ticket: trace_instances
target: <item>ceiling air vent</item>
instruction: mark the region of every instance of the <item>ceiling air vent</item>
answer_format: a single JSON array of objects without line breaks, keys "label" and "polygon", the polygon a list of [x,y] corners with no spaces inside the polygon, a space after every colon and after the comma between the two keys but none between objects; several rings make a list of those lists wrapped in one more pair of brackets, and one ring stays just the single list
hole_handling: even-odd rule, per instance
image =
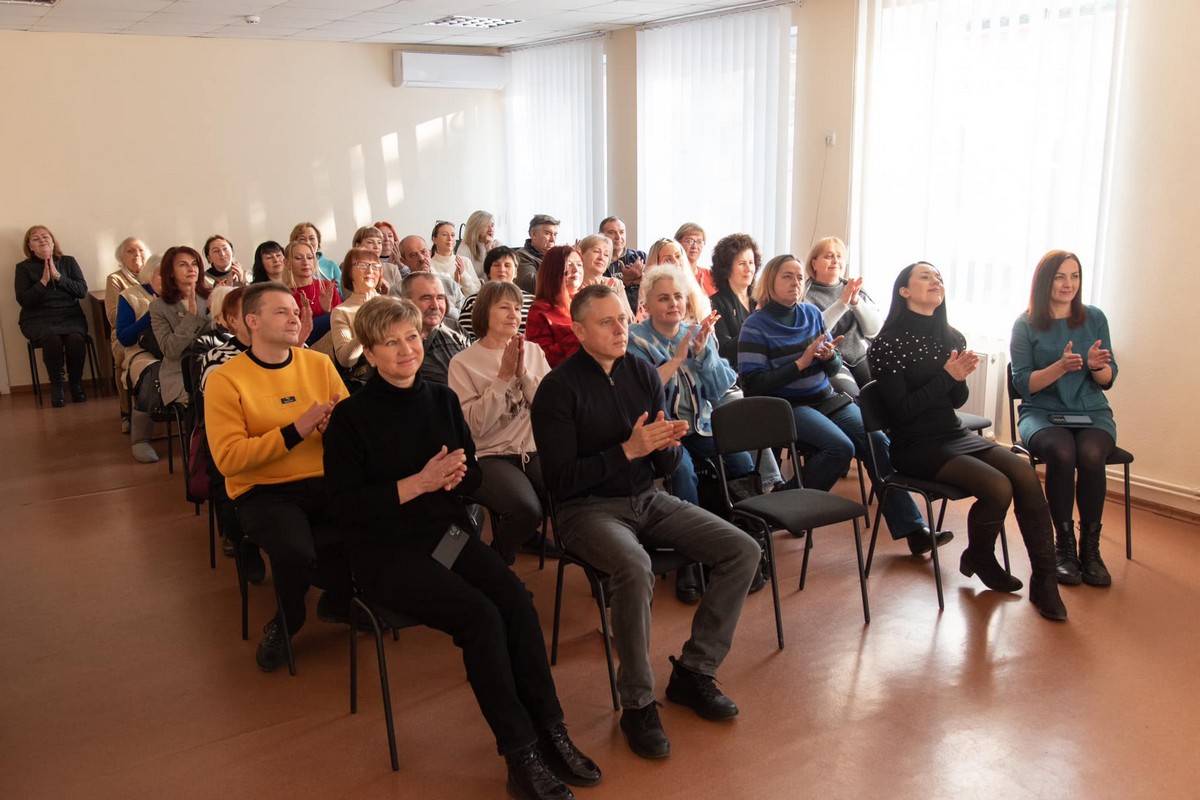
[{"label": "ceiling air vent", "polygon": [[524,20],[490,18],[455,15],[445,17],[426,23],[426,25],[462,28],[485,29],[497,28],[522,22]]}]

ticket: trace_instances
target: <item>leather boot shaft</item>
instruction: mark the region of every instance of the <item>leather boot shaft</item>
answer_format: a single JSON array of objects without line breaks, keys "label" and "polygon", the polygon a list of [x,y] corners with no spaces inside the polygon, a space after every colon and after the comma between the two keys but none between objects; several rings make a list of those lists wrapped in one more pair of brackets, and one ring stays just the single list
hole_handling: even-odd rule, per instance
[{"label": "leather boot shaft", "polygon": [[1080,561],[1078,556],[1074,520],[1069,519],[1054,521],[1055,534],[1056,568],[1058,582],[1067,585],[1078,585],[1081,581]]},{"label": "leather boot shaft", "polygon": [[1056,563],[1055,536],[1047,505],[1015,514],[1028,554],[1032,569],[1030,584],[1030,600],[1045,618],[1062,622],[1067,619],[1067,611],[1059,593]]},{"label": "leather boot shaft", "polygon": [[960,572],[965,576],[977,575],[986,586],[994,591],[1013,592],[1020,590],[1023,585],[1020,580],[1006,571],[997,561],[995,555],[996,541],[1003,527],[1003,521],[983,522],[968,518],[968,546],[964,551],[960,560]]}]

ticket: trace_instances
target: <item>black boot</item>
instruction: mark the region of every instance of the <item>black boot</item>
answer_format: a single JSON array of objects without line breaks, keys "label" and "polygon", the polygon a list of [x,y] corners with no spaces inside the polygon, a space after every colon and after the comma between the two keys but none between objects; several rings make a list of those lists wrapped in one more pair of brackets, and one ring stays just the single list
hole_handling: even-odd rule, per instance
[{"label": "black boot", "polygon": [[71,393],[73,402],[85,402],[87,398],[82,379],[72,379],[70,382]]},{"label": "black boot", "polygon": [[577,786],[593,786],[601,780],[601,772],[592,759],[581,752],[569,738],[565,724],[560,722],[550,728],[539,732],[539,744],[543,761],[553,774],[565,783]]},{"label": "black boot", "polygon": [[1082,581],[1088,585],[1106,587],[1111,585],[1111,577],[1100,555],[1100,534],[1102,526],[1100,522],[1080,522],[1081,533]]},{"label": "black boot", "polygon": [[60,408],[65,406],[65,382],[61,379],[51,381],[51,402],[53,407]]},{"label": "black boot", "polygon": [[676,595],[678,600],[687,604],[695,604],[699,602],[702,596],[700,576],[700,564],[694,563],[678,569],[676,573]]},{"label": "black boot", "polygon": [[1052,526],[1047,506],[1043,505],[1037,509],[1018,512],[1015,516],[1027,549],[1032,569],[1029,598],[1046,619],[1062,621],[1067,619],[1067,611],[1059,593],[1056,566],[1056,556]]},{"label": "black boot", "polygon": [[574,795],[563,782],[553,775],[545,763],[537,744],[533,744],[505,757],[508,768],[507,790],[510,796],[524,800],[574,800]]},{"label": "black boot", "polygon": [[1057,580],[1060,584],[1071,585],[1077,585],[1081,582],[1080,563],[1077,552],[1076,539],[1074,529],[1074,519],[1054,521],[1055,533],[1056,563]]},{"label": "black boot", "polygon": [[995,555],[995,545],[1004,521],[988,522],[979,522],[968,516],[968,547],[964,550],[960,560],[960,571],[966,578],[976,574],[988,589],[1004,592],[1015,592],[1021,589],[1023,585],[1020,580],[1006,571],[997,561]]}]

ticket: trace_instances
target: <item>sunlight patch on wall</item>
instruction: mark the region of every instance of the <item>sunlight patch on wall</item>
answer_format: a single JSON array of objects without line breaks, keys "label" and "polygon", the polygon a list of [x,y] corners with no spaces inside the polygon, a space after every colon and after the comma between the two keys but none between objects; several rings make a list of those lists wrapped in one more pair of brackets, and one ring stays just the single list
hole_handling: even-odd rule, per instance
[{"label": "sunlight patch on wall", "polygon": [[381,137],[381,148],[384,165],[386,185],[387,201],[389,208],[394,208],[404,201],[404,189],[402,175],[402,167],[400,161],[399,139],[398,134],[394,132]]},{"label": "sunlight patch on wall", "polygon": [[357,226],[371,225],[372,212],[366,180],[364,152],[361,144],[350,147],[349,159],[353,213]]}]

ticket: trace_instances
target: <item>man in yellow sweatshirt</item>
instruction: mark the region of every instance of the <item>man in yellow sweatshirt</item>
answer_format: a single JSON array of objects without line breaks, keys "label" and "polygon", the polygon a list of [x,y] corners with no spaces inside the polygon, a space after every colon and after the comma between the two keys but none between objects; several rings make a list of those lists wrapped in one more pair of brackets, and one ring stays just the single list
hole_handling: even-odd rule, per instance
[{"label": "man in yellow sweatshirt", "polygon": [[286,662],[286,637],[294,636],[306,620],[305,597],[310,584],[326,589],[318,603],[318,616],[335,621],[344,619],[350,595],[340,533],[332,515],[324,487],[322,435],[334,405],[348,393],[328,356],[301,348],[301,313],[289,290],[281,284],[268,282],[248,286],[243,297],[243,316],[251,341],[250,349],[215,369],[207,379],[205,410],[208,440],[215,464],[226,479],[226,487],[245,534],[269,554],[281,610],[268,622],[256,653],[257,666],[268,673]]}]

